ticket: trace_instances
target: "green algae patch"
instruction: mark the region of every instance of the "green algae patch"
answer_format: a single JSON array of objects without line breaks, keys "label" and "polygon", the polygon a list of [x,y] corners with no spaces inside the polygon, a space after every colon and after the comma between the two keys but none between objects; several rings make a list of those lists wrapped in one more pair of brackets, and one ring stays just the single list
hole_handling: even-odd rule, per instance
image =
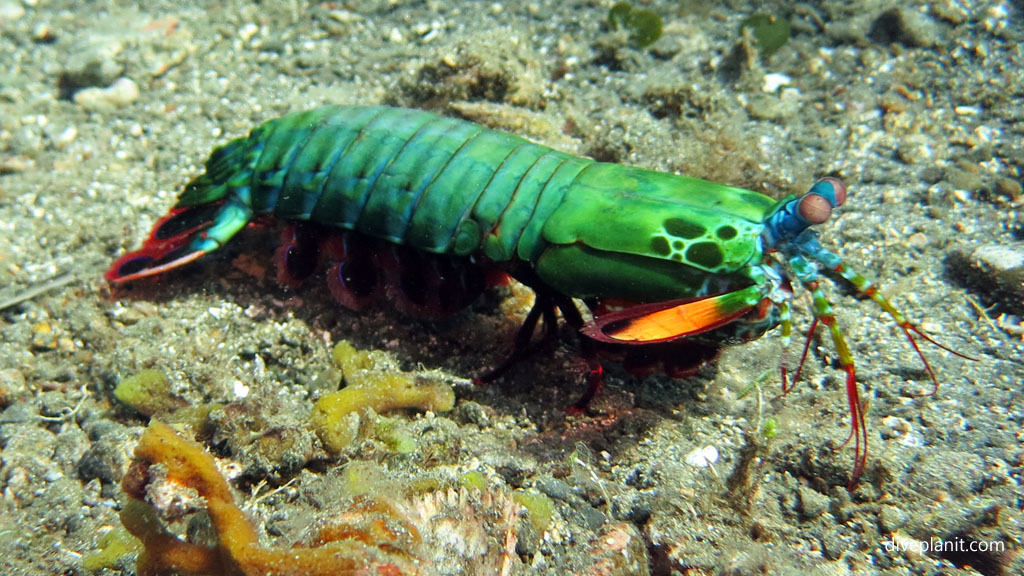
[{"label": "green algae patch", "polygon": [[123,528],[119,528],[106,533],[100,539],[98,543],[99,550],[87,555],[82,558],[82,566],[86,571],[95,572],[105,569],[117,570],[128,556],[139,552],[142,548],[142,543]]},{"label": "green algae patch", "polygon": [[764,57],[768,58],[784,45],[791,36],[791,26],[789,20],[766,14],[756,14],[744,19],[739,28],[741,36],[747,28],[757,43],[757,48]]},{"label": "green algae patch", "polygon": [[607,19],[609,28],[614,31],[622,29],[628,32],[629,42],[632,47],[640,49],[648,47],[661,37],[663,28],[662,18],[655,12],[648,9],[636,8],[627,2],[618,2],[609,11]]},{"label": "green algae patch", "polygon": [[485,490],[488,485],[486,477],[478,471],[468,471],[459,478],[459,484],[465,488],[479,490]]},{"label": "green algae patch", "polygon": [[512,495],[513,500],[529,512],[529,519],[532,526],[538,534],[542,534],[553,518],[555,507],[554,502],[547,496],[539,492],[531,491],[519,491]]},{"label": "green algae patch", "polygon": [[399,425],[399,419],[378,416],[375,422],[375,433],[395,454],[406,455],[415,452],[416,448],[416,443],[415,438],[405,432],[405,428]]},{"label": "green algae patch", "polygon": [[353,461],[345,466],[339,479],[342,490],[346,497],[352,498],[363,495],[388,492],[394,489],[393,482],[385,473],[381,467],[374,463],[363,461]]},{"label": "green algae patch", "polygon": [[[344,374],[345,388],[322,397],[314,406],[311,417],[313,426],[327,450],[335,454],[343,450],[355,439],[360,427],[361,415],[400,409],[411,409],[444,412],[452,409],[455,401],[454,391],[448,384],[399,369],[397,361],[392,355],[379,351],[358,351],[347,341],[342,341],[333,349],[332,358]],[[409,449],[408,442],[397,442],[398,448]]]},{"label": "green algae patch", "polygon": [[145,369],[120,381],[113,391],[114,397],[124,404],[147,416],[170,413],[188,404],[184,400],[174,395],[171,391],[171,382],[161,370]]}]

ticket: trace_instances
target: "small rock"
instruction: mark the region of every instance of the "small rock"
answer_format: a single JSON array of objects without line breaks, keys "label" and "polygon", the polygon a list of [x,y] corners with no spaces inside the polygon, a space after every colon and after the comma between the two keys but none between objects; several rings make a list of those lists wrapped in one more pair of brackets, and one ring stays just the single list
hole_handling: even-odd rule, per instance
[{"label": "small rock", "polygon": [[78,462],[77,469],[80,479],[87,481],[98,478],[101,482],[111,484],[119,482],[127,469],[129,462],[129,455],[125,447],[125,443],[110,439],[105,439],[93,443],[91,447],[84,453]]},{"label": "small rock", "polygon": [[930,9],[935,13],[937,17],[953,24],[960,24],[964,22],[969,18],[970,14],[966,8],[961,3],[954,0],[946,0],[930,4]]},{"label": "small rock", "polygon": [[33,27],[32,36],[33,41],[43,44],[49,44],[54,42],[58,39],[55,31],[49,24],[42,22]]},{"label": "small rock", "polygon": [[940,181],[944,177],[945,171],[942,167],[932,165],[924,168],[918,173],[918,178],[929,184],[934,184]]},{"label": "small rock", "polygon": [[911,432],[912,428],[909,422],[905,419],[890,415],[884,418],[882,421],[883,426],[881,432],[886,438],[899,438]]},{"label": "small rock", "polygon": [[3,485],[5,498],[16,501],[33,499],[38,493],[39,486],[52,472],[52,458],[56,444],[56,435],[47,430],[31,425],[17,426],[17,431],[7,440],[3,453],[3,466],[4,472]]},{"label": "small rock", "polygon": [[580,512],[588,529],[593,530],[598,530],[604,525],[607,520],[606,515],[601,511],[595,508],[588,506],[581,506]]},{"label": "small rock", "polygon": [[916,492],[933,497],[949,493],[955,497],[965,498],[977,492],[984,479],[985,467],[983,459],[977,454],[952,450],[933,453],[923,453],[917,456],[909,471],[913,476]]},{"label": "small rock", "polygon": [[770,73],[764,75],[763,82],[762,91],[768,93],[773,93],[778,91],[779,89],[792,83],[792,79],[787,75],[779,73]]},{"label": "small rock", "polygon": [[937,45],[941,39],[940,28],[928,15],[914,10],[897,7],[885,11],[873,22],[870,33],[870,37],[877,42],[888,44],[898,42],[909,47],[929,48]]},{"label": "small rock", "polygon": [[110,86],[106,88],[89,88],[81,90],[74,95],[74,101],[88,111],[111,111],[130,104],[137,100],[140,94],[138,86],[134,81],[128,78],[120,78]]},{"label": "small rock", "polygon": [[850,550],[851,546],[849,541],[849,537],[845,537],[836,532],[831,532],[822,536],[821,541],[822,551],[825,557],[830,560],[835,561],[840,559]]},{"label": "small rock", "polygon": [[977,247],[971,252],[953,252],[947,260],[947,266],[951,275],[966,286],[982,295],[985,300],[994,302],[1002,308],[1000,311],[1016,315],[1024,315],[1024,246],[991,244]]},{"label": "small rock", "polygon": [[995,190],[998,195],[1013,201],[1018,201],[1021,197],[1024,190],[1020,182],[1009,178],[1001,177],[996,180],[995,186]]},{"label": "small rock", "polygon": [[25,171],[33,167],[35,163],[32,159],[24,156],[10,156],[0,160],[0,175],[12,174]]},{"label": "small rock", "polygon": [[703,468],[708,467],[717,462],[719,455],[718,450],[713,446],[709,445],[702,448],[697,448],[687,454],[684,458],[687,464],[696,467]]},{"label": "small rock", "polygon": [[915,164],[931,161],[934,157],[935,153],[930,138],[922,134],[912,134],[900,139],[897,152],[901,160],[907,164]]},{"label": "small rock", "polygon": [[51,323],[47,321],[42,321],[33,325],[32,344],[32,348],[37,351],[46,351],[58,349],[58,339],[56,331]]},{"label": "small rock", "polygon": [[927,236],[924,233],[918,232],[911,235],[908,239],[908,243],[913,247],[917,249],[922,250],[928,246],[929,240]]},{"label": "small rock", "polygon": [[73,412],[77,400],[68,394],[57,390],[49,390],[40,394],[38,398],[40,411],[40,415],[46,418],[55,419],[65,418]]},{"label": "small rock", "polygon": [[946,170],[945,179],[956,189],[974,192],[982,189],[984,184],[981,175],[974,171],[961,169],[961,168],[952,167]]},{"label": "small rock", "polygon": [[830,501],[828,497],[806,486],[801,486],[798,488],[799,504],[798,503],[799,512],[807,519],[812,519],[821,516],[828,508]]},{"label": "small rock", "polygon": [[91,35],[73,44],[70,50],[70,55],[58,79],[61,96],[70,99],[80,90],[91,87],[108,86],[122,74],[123,69],[116,59],[124,47],[125,39],[111,35]]},{"label": "small rock", "polygon": [[53,138],[54,144],[58,150],[64,150],[74,142],[78,135],[77,127],[73,126],[68,126],[58,135]]},{"label": "small rock", "polygon": [[636,527],[627,523],[617,523],[606,526],[592,543],[590,557],[593,561],[585,573],[595,576],[646,576],[650,574],[649,562],[645,540]]},{"label": "small rock", "polygon": [[879,515],[879,524],[883,532],[894,532],[907,524],[907,514],[901,509],[895,506],[889,505],[883,505],[880,510]]},{"label": "small rock", "polygon": [[78,463],[90,446],[89,438],[82,429],[76,426],[68,426],[61,429],[57,436],[54,454],[54,462],[65,476],[74,476],[77,470]]},{"label": "small rock", "polygon": [[471,401],[464,401],[459,404],[452,415],[459,422],[471,423],[475,424],[478,428],[483,429],[487,427],[491,424],[489,415],[484,407],[478,403]]},{"label": "small rock", "polygon": [[798,112],[801,104],[796,99],[784,99],[774,95],[762,94],[753,94],[745,107],[751,117],[762,120],[783,120],[789,118],[793,118]]},{"label": "small rock", "polygon": [[0,408],[5,408],[13,403],[27,399],[30,395],[31,391],[27,384],[25,377],[21,370],[13,369],[4,369],[0,371]]},{"label": "small rock", "polygon": [[18,20],[25,15],[25,10],[21,3],[16,1],[7,0],[5,1],[0,1],[0,28]]},{"label": "small rock", "polygon": [[869,44],[868,34],[871,29],[872,22],[871,15],[862,13],[853,15],[845,19],[836,19],[825,24],[825,33],[833,40],[842,44],[851,44],[859,46],[865,46]]},{"label": "small rock", "polygon": [[564,481],[551,477],[546,476],[537,480],[534,487],[551,498],[568,502],[573,499],[572,488]]}]

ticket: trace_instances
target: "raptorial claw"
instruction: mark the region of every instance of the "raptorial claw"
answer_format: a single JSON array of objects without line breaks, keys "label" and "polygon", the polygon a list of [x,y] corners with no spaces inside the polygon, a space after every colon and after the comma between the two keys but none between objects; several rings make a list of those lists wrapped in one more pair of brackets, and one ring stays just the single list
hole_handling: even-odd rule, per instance
[{"label": "raptorial claw", "polygon": [[702,298],[687,298],[655,303],[632,306],[619,311],[606,314],[585,325],[582,331],[585,335],[602,342],[630,344],[647,344],[670,341],[709,331],[726,324],[747,313],[761,300],[763,295],[759,286],[753,285],[736,291]]}]

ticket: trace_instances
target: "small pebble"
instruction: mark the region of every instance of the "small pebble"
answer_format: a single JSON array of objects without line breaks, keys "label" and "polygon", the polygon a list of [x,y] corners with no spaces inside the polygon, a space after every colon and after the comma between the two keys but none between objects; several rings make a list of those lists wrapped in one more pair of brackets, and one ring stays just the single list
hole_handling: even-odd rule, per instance
[{"label": "small pebble", "polygon": [[248,23],[239,28],[238,33],[239,38],[241,39],[243,43],[249,43],[254,36],[259,32],[259,26],[253,23]]},{"label": "small pebble", "polygon": [[763,81],[762,91],[770,93],[776,92],[780,88],[784,86],[788,86],[792,81],[790,77],[784,74],[778,73],[769,73],[764,75]]},{"label": "small pebble", "polygon": [[913,164],[931,161],[934,156],[934,150],[928,137],[922,134],[912,134],[905,137],[900,140],[897,152],[901,160],[907,164]]},{"label": "small pebble", "polygon": [[981,176],[976,169],[972,170],[955,167],[951,167],[946,170],[945,178],[956,189],[974,192],[983,188],[983,181]]},{"label": "small pebble", "polygon": [[111,111],[135,102],[140,96],[138,85],[131,79],[122,77],[106,88],[86,88],[75,93],[73,101],[90,111]]},{"label": "small pebble", "polygon": [[929,242],[928,237],[924,234],[920,232],[912,234],[908,239],[908,243],[915,249],[922,250],[927,247]]},{"label": "small pebble", "polygon": [[888,416],[882,420],[882,425],[899,435],[905,434],[911,431],[911,426],[909,422],[902,418],[894,416]]},{"label": "small pebble", "polygon": [[907,514],[901,509],[895,506],[887,505],[883,505],[880,510],[878,519],[881,528],[883,532],[894,532],[904,526],[907,521]]},{"label": "small pebble", "polygon": [[913,9],[896,7],[887,10],[878,16],[872,25],[870,35],[873,40],[882,43],[889,43],[898,42],[909,47],[919,47],[926,48],[934,46],[941,40],[941,32],[939,27],[931,17]]},{"label": "small pebble", "polygon": [[44,44],[48,44],[57,41],[57,36],[54,30],[47,23],[39,23],[33,28],[32,37],[33,41]]},{"label": "small pebble", "polygon": [[55,350],[58,346],[58,338],[52,326],[49,322],[37,322],[33,327],[32,344],[33,349],[40,351],[44,351]]},{"label": "small pebble", "polygon": [[999,195],[1014,201],[1016,201],[1020,199],[1022,195],[1022,185],[1018,180],[1002,177],[996,180],[995,190]]},{"label": "small pebble", "polygon": [[810,519],[816,518],[820,516],[827,510],[830,503],[828,496],[822,494],[806,486],[801,486],[798,488],[799,502],[799,511],[805,518]]},{"label": "small pebble", "polygon": [[954,111],[957,115],[964,116],[977,116],[982,112],[979,108],[975,106],[954,106]]},{"label": "small pebble", "polygon": [[7,0],[9,1],[0,1],[0,26],[5,26],[22,18],[25,14],[25,10],[20,2],[13,1]]},{"label": "small pebble", "polygon": [[4,408],[18,401],[25,400],[30,396],[31,392],[24,375],[20,370],[14,369],[4,369],[0,371],[0,408]]},{"label": "small pebble", "polygon": [[58,81],[63,97],[69,98],[84,88],[109,86],[123,73],[123,67],[118,58],[125,46],[126,38],[115,35],[96,34],[81,38],[70,48],[67,61],[60,73]]},{"label": "small pebble", "polygon": [[627,523],[614,523],[604,527],[598,537],[591,542],[587,558],[590,563],[583,573],[593,576],[623,576],[649,573],[647,569],[648,557],[646,540],[637,527]]},{"label": "small pebble", "polygon": [[1024,315],[1024,251],[1017,245],[988,244],[976,247],[971,253],[955,252],[948,259],[949,272],[965,285],[981,294],[985,301],[999,303],[1002,312],[1017,315]]},{"label": "small pebble", "polygon": [[550,477],[544,477],[535,482],[535,487],[544,494],[552,498],[563,501],[570,501],[572,498],[572,489],[567,483],[561,480]]},{"label": "small pebble", "polygon": [[22,172],[31,168],[34,164],[33,160],[24,156],[12,156],[0,159],[0,175]]},{"label": "small pebble", "polygon": [[703,468],[708,467],[718,461],[719,453],[715,447],[710,445],[702,448],[698,448],[692,451],[685,456],[686,463],[692,466]]},{"label": "small pebble", "polygon": [[69,126],[63,130],[59,136],[57,136],[54,142],[58,150],[63,150],[73,142],[77,138],[78,132],[76,127],[72,126]]}]

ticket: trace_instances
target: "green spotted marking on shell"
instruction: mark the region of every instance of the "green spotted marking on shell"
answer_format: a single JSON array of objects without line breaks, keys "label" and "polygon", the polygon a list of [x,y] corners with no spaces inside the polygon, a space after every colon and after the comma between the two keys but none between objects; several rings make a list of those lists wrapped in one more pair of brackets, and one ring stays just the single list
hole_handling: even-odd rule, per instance
[{"label": "green spotted marking on shell", "polygon": [[664,256],[669,256],[672,254],[672,250],[667,239],[662,236],[657,236],[653,238],[652,237],[651,246],[652,251],[656,254]]},{"label": "green spotted marking on shell", "polygon": [[723,225],[716,230],[716,234],[719,239],[725,240],[729,240],[736,237],[738,233],[735,227],[728,225]]},{"label": "green spotted marking on shell", "polygon": [[688,247],[684,255],[688,261],[708,269],[715,269],[723,263],[724,257],[722,250],[716,242],[698,242]]},{"label": "green spotted marking on shell", "polygon": [[743,251],[743,246],[760,233],[758,224],[735,221],[731,223],[706,226],[691,219],[671,218],[663,221],[663,230],[650,240],[651,254],[670,260],[684,263],[713,272],[746,261],[747,256]]},{"label": "green spotted marking on shell", "polygon": [[669,235],[685,239],[695,239],[704,235],[707,231],[706,227],[696,222],[691,221],[678,218],[672,218],[665,220],[664,225],[665,230]]}]

